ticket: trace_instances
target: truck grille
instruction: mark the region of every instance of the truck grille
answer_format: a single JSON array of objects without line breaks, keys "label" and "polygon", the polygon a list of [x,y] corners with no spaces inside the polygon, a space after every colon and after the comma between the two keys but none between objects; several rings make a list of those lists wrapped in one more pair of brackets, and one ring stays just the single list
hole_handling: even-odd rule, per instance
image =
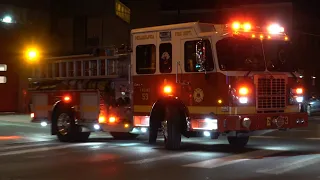
[{"label": "truck grille", "polygon": [[257,110],[267,110],[278,109],[282,109],[286,107],[286,77],[284,76],[264,76],[262,77],[258,77],[257,80],[257,86],[256,90],[257,100]]}]

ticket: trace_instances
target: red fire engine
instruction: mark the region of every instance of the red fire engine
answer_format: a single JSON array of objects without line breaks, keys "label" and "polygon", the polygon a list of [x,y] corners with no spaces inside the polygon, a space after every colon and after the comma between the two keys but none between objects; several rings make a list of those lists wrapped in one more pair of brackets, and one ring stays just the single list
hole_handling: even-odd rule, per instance
[{"label": "red fire engine", "polygon": [[246,146],[250,136],[272,130],[282,130],[305,127],[309,124],[307,114],[300,111],[304,90],[299,79],[291,66],[289,54],[290,46],[289,39],[281,26],[274,24],[267,26],[258,26],[248,23],[235,22],[227,25],[217,24],[207,24],[195,22],[137,29],[131,30],[131,57],[125,55],[101,56],[64,57],[56,59],[52,58],[43,63],[46,70],[38,70],[37,77],[32,79],[32,85],[37,88],[33,91],[33,122],[52,123],[52,134],[57,134],[60,140],[66,141],[87,139],[91,131],[102,129],[111,133],[115,138],[124,137],[134,137],[148,131],[150,144],[155,142],[159,131],[163,133],[166,149],[179,149],[182,135],[186,137],[205,136],[215,139],[222,135],[226,135],[230,144],[237,146]]}]

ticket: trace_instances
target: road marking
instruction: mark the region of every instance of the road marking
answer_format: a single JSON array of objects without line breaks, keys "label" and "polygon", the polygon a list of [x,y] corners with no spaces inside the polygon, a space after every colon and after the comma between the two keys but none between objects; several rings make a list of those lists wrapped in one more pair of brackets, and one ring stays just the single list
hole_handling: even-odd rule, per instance
[{"label": "road marking", "polygon": [[21,150],[6,152],[0,153],[0,157],[3,156],[16,155],[29,153],[40,152],[53,150],[64,149],[73,147],[86,146],[91,146],[103,144],[105,143],[80,143],[78,144],[70,144],[57,146],[51,147],[45,147],[30,149]]},{"label": "road marking", "polygon": [[13,146],[1,147],[1,150],[8,150],[17,149],[24,148],[35,147],[39,146],[54,145],[59,143],[43,143],[41,144],[35,144],[19,145]]},{"label": "road marking", "polygon": [[157,157],[153,158],[148,158],[140,160],[135,161],[125,162],[125,164],[141,164],[153,162],[167,159],[181,157],[193,154],[192,152],[186,152],[182,153],[178,153],[167,155]]},{"label": "road marking", "polygon": [[274,150],[258,150],[256,151],[255,151],[239,154],[225,157],[212,159],[189,164],[183,165],[185,167],[207,168],[214,168],[223,166],[233,164],[240,162],[245,161],[252,159],[256,157],[266,156],[273,155],[284,151]]},{"label": "road marking", "polygon": [[310,157],[301,159],[302,160],[298,160],[280,165],[273,168],[265,169],[261,169],[256,171],[257,173],[270,174],[276,175],[291,171],[308,166],[316,163],[320,162],[320,155],[315,155],[317,156],[311,155]]}]

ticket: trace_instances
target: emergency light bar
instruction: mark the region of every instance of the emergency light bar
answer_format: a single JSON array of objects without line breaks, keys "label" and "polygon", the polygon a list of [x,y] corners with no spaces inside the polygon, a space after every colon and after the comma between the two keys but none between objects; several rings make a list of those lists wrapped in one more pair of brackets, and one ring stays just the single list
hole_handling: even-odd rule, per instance
[{"label": "emergency light bar", "polygon": [[227,30],[228,29],[235,35],[240,35],[249,37],[253,38],[268,39],[272,39],[285,40],[285,41],[289,40],[288,36],[285,34],[284,29],[283,27],[278,24],[270,24],[269,26],[261,27],[257,26],[253,26],[250,22],[244,22],[242,23],[238,21],[236,21],[231,24],[231,27],[229,23],[227,26]]}]

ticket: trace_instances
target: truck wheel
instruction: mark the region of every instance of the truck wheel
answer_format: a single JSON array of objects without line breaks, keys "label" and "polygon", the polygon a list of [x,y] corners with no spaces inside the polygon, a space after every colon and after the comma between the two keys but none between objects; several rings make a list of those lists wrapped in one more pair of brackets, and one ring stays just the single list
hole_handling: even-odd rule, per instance
[{"label": "truck wheel", "polygon": [[167,117],[167,120],[162,123],[163,133],[164,138],[165,142],[165,148],[169,150],[176,150],[180,149],[181,141],[181,137],[180,122],[179,124],[180,118],[180,114],[178,110],[179,109],[174,108],[169,110],[170,111],[171,111]]},{"label": "truck wheel", "polygon": [[228,138],[227,136],[229,144],[235,147],[241,148],[247,145],[247,144],[249,140],[249,136],[243,137],[229,136]]},{"label": "truck wheel", "polygon": [[56,125],[57,127],[57,136],[60,142],[71,142],[76,140],[77,131],[74,119],[72,113],[68,111],[64,111],[62,110],[57,113]]},{"label": "truck wheel", "polygon": [[114,139],[123,140],[135,139],[136,138],[140,135],[136,134],[135,134],[124,132],[110,132],[111,136],[113,136]]}]

